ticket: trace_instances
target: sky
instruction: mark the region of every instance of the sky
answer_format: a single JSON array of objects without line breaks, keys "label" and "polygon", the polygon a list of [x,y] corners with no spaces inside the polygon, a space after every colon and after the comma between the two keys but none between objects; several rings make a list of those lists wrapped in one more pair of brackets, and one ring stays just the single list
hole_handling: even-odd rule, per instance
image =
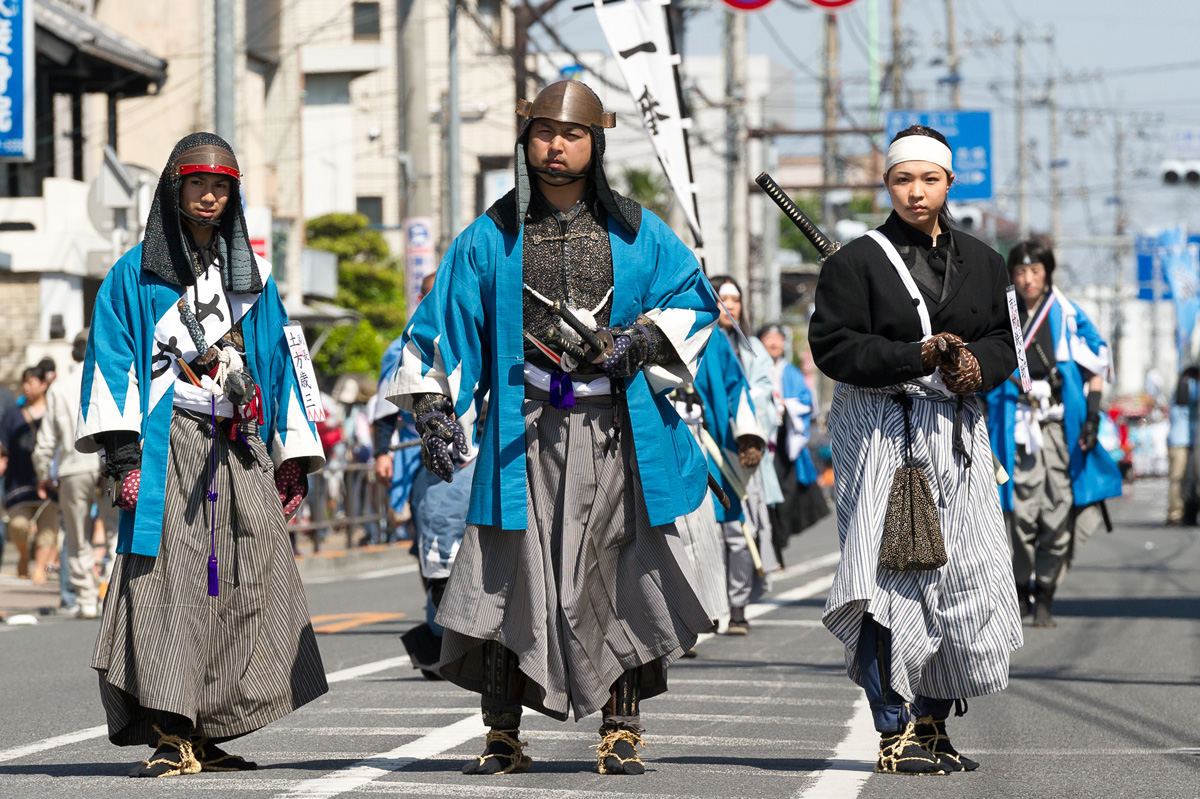
[{"label": "sky", "polygon": [[[955,0],[964,110],[992,111],[994,208],[1016,219],[1015,33],[1025,35],[1026,128],[1031,158],[1029,191],[1032,229],[1049,231],[1049,115],[1045,105],[1035,105],[1052,75],[1057,77],[1061,135],[1064,235],[1075,237],[1112,234],[1115,221],[1114,165],[1118,122],[1125,129],[1125,204],[1131,233],[1184,222],[1200,232],[1200,189],[1162,185],[1160,163],[1173,155],[1173,134],[1179,129],[1200,131],[1200,56],[1195,47],[1200,28],[1200,3],[1176,0]],[[795,122],[798,127],[819,127],[822,13],[806,0],[774,0],[761,11],[748,12],[748,53],[765,54],[796,73]],[[905,33],[904,55],[912,64],[904,79],[919,108],[941,110],[950,107],[949,91],[937,81],[948,72],[944,64],[946,33],[945,0],[902,0],[901,20]],[[859,124],[869,121],[867,35],[870,0],[857,0],[839,15],[844,106]],[[689,15],[684,55],[720,53],[724,3],[693,0],[697,9]],[[567,44],[578,50],[606,50],[591,10],[573,11],[569,0],[547,16]],[[1114,274],[1111,251],[1075,249],[1065,254],[1064,283],[1111,282]],[[891,58],[891,0],[876,0],[883,62]],[[791,153],[819,153],[819,139],[785,145]],[[885,95],[883,113],[889,111],[890,95]],[[842,147],[854,151],[849,136]]]}]

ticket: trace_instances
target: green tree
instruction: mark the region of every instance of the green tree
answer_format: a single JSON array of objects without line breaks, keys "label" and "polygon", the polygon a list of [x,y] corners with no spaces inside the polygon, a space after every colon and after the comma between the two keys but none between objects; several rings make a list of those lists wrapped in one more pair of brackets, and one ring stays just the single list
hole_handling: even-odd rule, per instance
[{"label": "green tree", "polygon": [[662,219],[666,220],[668,212],[673,202],[672,194],[667,179],[656,170],[627,167],[622,170],[622,176],[625,187],[624,194],[653,212]]},{"label": "green tree", "polygon": [[335,253],[338,257],[338,304],[361,314],[362,318],[356,324],[339,326],[330,331],[321,349],[314,357],[314,365],[319,372],[327,375],[355,372],[377,375],[382,355],[388,344],[402,332],[406,321],[403,271],[391,255],[386,242],[379,231],[369,229],[369,221],[365,215],[336,213],[314,218],[307,223],[308,246]]},{"label": "green tree", "polygon": [[[779,248],[798,251],[805,261],[814,262],[818,260],[818,254],[815,248],[792,222],[780,214],[779,219],[780,231]],[[798,208],[818,224],[823,216],[823,205],[821,195],[813,193],[805,193],[792,198]],[[853,218],[872,213],[872,196],[865,194],[854,196],[845,209],[845,218]],[[833,230],[822,230],[828,237],[833,238]]]}]

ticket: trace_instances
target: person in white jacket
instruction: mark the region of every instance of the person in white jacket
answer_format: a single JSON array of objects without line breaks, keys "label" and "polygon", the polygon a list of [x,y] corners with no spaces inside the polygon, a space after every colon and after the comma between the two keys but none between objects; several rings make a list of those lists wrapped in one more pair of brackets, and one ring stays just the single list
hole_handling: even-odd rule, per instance
[{"label": "person in white jacket", "polygon": [[[80,618],[91,619],[98,616],[99,578],[96,573],[92,542],[92,523],[91,510],[100,476],[100,455],[78,453],[74,447],[76,422],[80,403],[82,369],[77,365],[66,375],[58,377],[51,385],[46,394],[46,412],[38,433],[32,460],[39,481],[38,490],[39,497],[47,497],[56,481],[65,540],[70,582],[75,592],[77,605],[74,615]],[[72,355],[78,365],[85,359],[88,333],[86,329],[74,339]]]}]

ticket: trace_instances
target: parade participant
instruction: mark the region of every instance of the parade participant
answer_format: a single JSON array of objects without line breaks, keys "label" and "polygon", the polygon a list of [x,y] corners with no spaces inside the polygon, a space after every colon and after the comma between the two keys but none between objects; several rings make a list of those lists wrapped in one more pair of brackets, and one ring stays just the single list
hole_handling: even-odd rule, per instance
[{"label": "parade participant", "polygon": [[518,736],[522,705],[558,719],[604,711],[596,768],[602,773],[641,774],[640,702],[666,690],[665,671],[711,624],[691,584],[675,521],[698,506],[707,493],[705,461],[665,395],[692,377],[716,318],[716,306],[694,256],[660,219],[612,190],[604,173],[605,129],[616,123],[592,90],[578,82],[560,80],[517,108],[528,120],[516,144],[516,187],[456,238],[438,270],[432,293],[421,303],[405,334],[405,349],[388,397],[416,418],[426,467],[441,479],[454,479],[452,455],[463,450],[480,398],[489,393],[465,534],[436,619],[445,629],[439,672],[447,680],[481,694],[485,724],[491,728],[482,755],[463,766],[466,774],[525,771],[531,763]]},{"label": "parade participant", "polygon": [[1021,615],[1033,614],[1034,627],[1055,627],[1051,606],[1057,585],[1076,545],[1091,535],[1103,520],[1097,503],[1122,494],[1120,469],[1103,447],[1097,446],[1103,380],[1112,376],[1108,347],[1085,313],[1053,285],[1054,257],[1051,247],[1028,240],[1013,247],[1008,258],[1009,273],[1016,290],[1032,389],[1023,393],[1015,376],[988,393],[989,429],[993,450],[1012,480],[1000,487],[1001,505],[1008,519],[1013,548],[1013,570]]},{"label": "parade participant", "polygon": [[769,575],[779,568],[774,553],[766,496],[767,471],[775,492],[779,493],[773,463],[766,453],[766,445],[775,432],[773,409],[764,414],[759,412],[759,402],[770,408],[770,360],[757,340],[742,341],[733,317],[742,318],[739,287],[730,277],[721,276],[710,278],[724,305],[718,323],[724,335],[712,339],[695,381],[696,391],[703,400],[705,431],[699,436],[709,460],[709,471],[729,497],[730,507],[713,507],[724,545],[726,582],[730,611],[727,634],[746,635],[750,629],[744,608],[769,590]]},{"label": "parade participant", "polygon": [[38,492],[39,499],[48,499],[51,491],[57,490],[64,533],[65,564],[75,602],[64,611],[85,619],[97,617],[100,580],[94,569],[95,560],[92,542],[93,524],[91,511],[100,477],[100,460],[98,455],[78,453],[74,446],[82,379],[81,364],[86,357],[87,333],[84,329],[73,341],[72,356],[77,368],[54,382],[46,392],[46,414],[37,436],[37,444],[33,454],[33,463],[39,479]]},{"label": "parade participant", "polygon": [[153,777],[254,768],[254,764],[217,746],[251,732],[326,693],[327,684],[285,524],[307,493],[306,475],[323,465],[322,449],[305,410],[317,403],[302,387],[293,364],[286,314],[268,264],[253,254],[242,212],[239,166],[229,145],[211,133],[193,133],[175,145],[154,194],[144,240],[116,263],[98,291],[87,351],[76,446],[82,453],[104,450],[115,503],[120,509],[118,552],[92,662],[99,675],[110,741],[121,746],[150,745],[154,753],[130,772],[133,777]]},{"label": "parade participant", "polygon": [[782,564],[782,551],[791,536],[801,532],[829,514],[828,504],[817,481],[817,472],[808,448],[814,409],[812,396],[802,372],[785,358],[786,334],[781,326],[772,324],[760,329],[758,337],[773,362],[770,374],[773,388],[772,398],[778,426],[774,455],[775,466],[784,501],[770,507],[772,534],[777,559]]},{"label": "parade participant", "polygon": [[[830,256],[819,277],[809,339],[816,365],[837,383],[828,419],[832,445],[841,558],[825,608],[824,623],[845,645],[849,677],[865,688],[881,739],[876,771],[888,773],[940,773],[975,768],[978,763],[957,754],[946,734],[946,719],[952,706],[965,713],[965,699],[1000,691],[1007,686],[1010,652],[1022,643],[1020,619],[1010,583],[1010,558],[985,421],[974,393],[992,389],[1011,374],[1017,362],[1007,308],[1007,276],[1001,256],[974,238],[950,229],[944,201],[953,179],[951,151],[940,132],[916,125],[898,133],[886,154],[884,179],[894,210],[883,225]],[[940,526],[946,561],[939,569],[903,570],[881,566],[882,544],[895,475],[907,465],[923,477],[936,500],[929,512]]]},{"label": "parade participant", "polygon": [[1200,369],[1192,364],[1181,371],[1169,412],[1168,449],[1168,500],[1166,526],[1195,526],[1197,518],[1197,501],[1196,472],[1193,461],[1195,432],[1200,400]]},{"label": "parade participant", "polygon": [[[46,413],[46,394],[49,384],[43,366],[37,366],[24,369],[21,383],[23,403],[8,409],[0,423],[0,448],[3,467],[5,504],[8,516],[8,533],[18,553],[17,576],[42,585],[47,581],[47,568],[56,551],[59,528],[59,512],[56,492],[50,489],[43,498],[38,495],[38,480],[33,459],[38,434]],[[33,567],[28,566],[32,555]]]}]

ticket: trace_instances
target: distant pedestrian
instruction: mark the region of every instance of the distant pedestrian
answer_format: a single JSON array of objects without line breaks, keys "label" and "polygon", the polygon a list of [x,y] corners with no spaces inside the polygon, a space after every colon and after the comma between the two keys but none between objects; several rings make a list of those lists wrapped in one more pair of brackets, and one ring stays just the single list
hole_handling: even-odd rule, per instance
[{"label": "distant pedestrian", "polygon": [[[983,413],[974,394],[1002,383],[1017,365],[1005,291],[1008,281],[1002,258],[981,242],[951,227],[944,202],[953,179],[951,151],[942,133],[916,125],[898,133],[886,152],[884,179],[894,210],[883,225],[831,254],[820,275],[808,337],[817,367],[838,382],[829,413],[841,558],[825,608],[824,624],[845,644],[849,676],[865,688],[881,739],[876,771],[887,773],[943,773],[977,768],[978,763],[957,753],[946,734],[946,719],[954,706],[965,712],[965,699],[1004,690],[1008,682],[1010,652],[1023,642],[1014,592],[1008,586],[1012,565]],[[914,518],[935,520],[919,528],[927,557],[906,561],[893,557],[909,539],[889,538],[894,549],[882,546],[887,527],[915,538]],[[944,538],[944,566],[933,567],[941,552],[934,536]]]},{"label": "distant pedestrian", "polygon": [[46,414],[38,433],[33,461],[39,482],[38,497],[46,500],[52,491],[58,492],[64,532],[66,557],[63,564],[75,597],[74,615],[87,619],[98,616],[99,577],[96,573],[92,537],[93,528],[92,509],[96,496],[101,467],[99,456],[94,453],[78,453],[74,446],[83,374],[81,365],[85,357],[88,337],[86,329],[75,337],[72,353],[77,368],[55,380],[46,393]]},{"label": "distant pedestrian", "polygon": [[1200,401],[1200,370],[1195,366],[1189,366],[1180,373],[1169,413],[1168,452],[1168,504],[1166,522],[1167,526],[1196,526],[1199,502],[1194,458],[1196,425],[1200,420],[1198,408]]},{"label": "distant pedestrian", "polygon": [[774,462],[784,501],[771,507],[772,538],[778,559],[782,565],[782,552],[790,537],[810,527],[830,512],[808,447],[812,432],[812,421],[815,411],[813,398],[802,371],[785,358],[786,334],[779,325],[766,325],[757,335],[773,362],[771,371],[773,407],[777,417],[778,431],[774,446]]},{"label": "distant pedestrian", "polygon": [[5,501],[9,518],[8,534],[18,553],[17,574],[35,584],[44,584],[47,579],[47,568],[58,547],[59,515],[56,492],[52,489],[39,496],[37,473],[32,462],[38,434],[46,413],[46,392],[49,384],[41,367],[31,367],[24,370],[21,384],[24,403],[8,410],[0,422],[0,463],[4,477]]},{"label": "distant pedestrian", "polygon": [[133,768],[130,776],[149,777],[252,769],[256,765],[217,746],[258,729],[324,694],[328,688],[285,523],[307,493],[307,474],[321,467],[325,457],[305,409],[318,403],[297,377],[290,348],[296,344],[268,264],[254,255],[243,216],[239,167],[230,146],[212,133],[194,133],[175,145],[156,189],[144,240],[118,261],[99,289],[92,320],[76,445],[81,452],[104,450],[115,503],[121,509],[118,553],[91,665],[98,673],[110,741],[119,746],[151,746],[154,754]]},{"label": "distant pedestrian", "polygon": [[1011,529],[1015,586],[1023,617],[1032,614],[1034,627],[1055,627],[1051,608],[1055,592],[1075,549],[1103,522],[1099,503],[1122,494],[1121,470],[1098,441],[1103,383],[1112,376],[1109,348],[1087,315],[1052,283],[1055,261],[1052,249],[1039,241],[1022,241],[1009,252],[1008,271],[1015,288],[1032,386],[1028,393],[1022,391],[1016,373],[988,394],[990,440],[997,458],[1013,479],[1000,487],[1001,504]]}]

